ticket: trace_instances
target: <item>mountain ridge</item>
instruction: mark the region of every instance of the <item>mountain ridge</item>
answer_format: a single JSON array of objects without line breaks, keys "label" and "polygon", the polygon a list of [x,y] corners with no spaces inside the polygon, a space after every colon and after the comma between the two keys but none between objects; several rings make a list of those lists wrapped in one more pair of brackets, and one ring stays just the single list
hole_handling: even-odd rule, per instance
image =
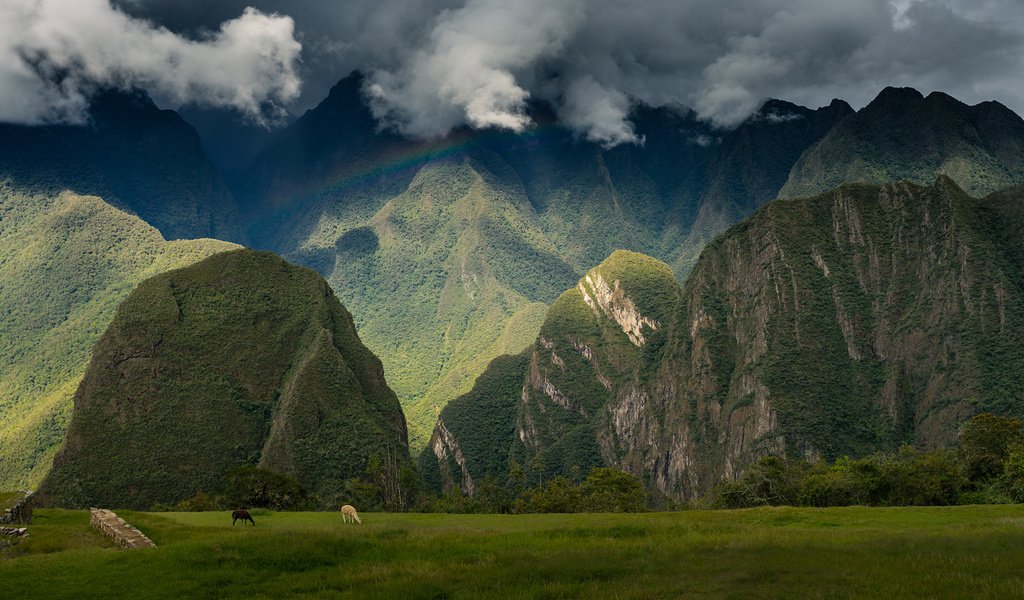
[{"label": "mountain ridge", "polygon": [[0,386],[0,487],[30,488],[38,484],[49,469],[52,457],[65,436],[71,411],[71,399],[89,361],[92,345],[112,318],[116,307],[137,283],[150,276],[238,246],[215,240],[165,240],[156,228],[96,197],[85,197],[66,192],[55,195],[36,195],[0,182]]},{"label": "mountain ridge", "polygon": [[237,205],[232,194],[203,149],[198,132],[174,111],[159,109],[145,93],[106,91],[92,97],[87,122],[82,125],[56,125],[26,126],[0,123],[0,177],[20,189],[41,194],[55,194],[68,190],[84,195],[100,196],[113,205],[136,215],[155,227],[168,239],[218,237],[237,242],[245,241]]},{"label": "mountain ridge", "polygon": [[[848,184],[814,198],[773,201],[711,242],[685,284],[634,285],[632,289],[663,289],[644,310],[625,310],[625,302],[597,302],[595,294],[614,299],[614,290],[629,290],[631,273],[659,271],[655,259],[636,256],[638,267],[625,271],[599,267],[604,284],[592,272],[551,307],[522,372],[505,372],[503,382],[487,371],[480,379],[493,389],[522,390],[503,394],[504,411],[515,411],[514,432],[482,451],[504,453],[532,478],[579,474],[594,466],[613,465],[643,477],[651,488],[682,500],[699,495],[721,480],[734,478],[759,455],[771,454],[830,459],[890,450],[903,443],[939,448],[955,441],[958,425],[976,412],[1021,415],[1024,386],[1009,374],[1024,366],[1024,241],[1010,233],[1024,218],[1024,198],[1019,187],[982,199],[970,198],[949,177],[941,176],[928,188],[901,182],[882,185]],[[504,478],[508,470],[462,470],[450,461],[463,430],[458,427],[466,400],[458,399],[440,414],[448,435],[438,431],[419,460],[432,483],[467,488],[467,479]],[[467,454],[476,442],[462,449],[462,463],[482,468],[479,458]],[[508,432],[508,423],[491,429]]]},{"label": "mountain ridge", "polygon": [[[498,339],[518,315],[502,294],[469,298],[453,303],[462,309],[435,312],[446,345],[457,347],[483,322],[472,352],[424,351],[428,347],[387,316],[427,310],[409,303],[422,295],[424,282],[463,276],[490,278],[531,306],[531,325],[518,337],[523,348],[539,326],[539,308],[618,247],[662,257],[679,272],[686,272],[706,239],[770,197],[804,147],[825,133],[828,124],[844,117],[849,107],[838,101],[816,111],[781,102],[767,103],[762,114],[732,132],[718,133],[685,108],[635,108],[636,133],[645,137],[643,146],[624,145],[611,149],[580,139],[558,123],[552,108],[534,102],[529,108],[537,124],[523,133],[459,130],[440,140],[415,142],[379,128],[361,93],[362,80],[358,72],[338,82],[324,102],[306,113],[260,155],[238,196],[256,215],[249,232],[255,244],[322,272],[352,308],[366,340],[379,353],[410,416],[414,445],[425,444],[437,409],[469,388],[502,344]],[[461,189],[462,172],[480,175],[476,198],[493,207],[507,206],[505,198],[515,198],[512,218],[477,220],[471,231],[455,234],[433,216]],[[395,207],[415,198],[432,226],[394,236]],[[458,245],[473,245],[489,257],[500,247],[502,260],[487,259],[466,271],[463,253],[451,252]],[[450,185],[432,187],[427,197],[419,183],[442,171],[450,173]],[[441,292],[456,288],[439,284],[427,306],[453,305]],[[368,242],[363,255],[351,252],[360,238]],[[536,257],[543,256],[548,273],[537,273]],[[399,249],[420,258],[397,257]],[[449,386],[453,372],[459,383]],[[423,253],[438,252],[438,260]],[[415,378],[415,387],[402,383]],[[538,282],[551,289],[535,289]]]}]

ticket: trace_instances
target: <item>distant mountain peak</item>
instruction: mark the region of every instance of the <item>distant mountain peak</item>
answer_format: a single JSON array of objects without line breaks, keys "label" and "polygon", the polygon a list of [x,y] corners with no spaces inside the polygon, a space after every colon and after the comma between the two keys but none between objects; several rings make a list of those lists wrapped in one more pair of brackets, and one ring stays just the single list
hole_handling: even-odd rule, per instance
[{"label": "distant mountain peak", "polygon": [[922,185],[931,184],[939,173],[947,174],[971,195],[981,196],[1008,186],[1024,182],[1024,161],[1020,158],[1024,145],[1024,122],[1011,111],[997,104],[981,104],[970,106],[943,92],[932,92],[926,97],[913,88],[887,87],[870,103],[854,115],[844,119],[797,161],[779,195],[784,198],[809,197],[835,187],[844,182],[881,183],[906,180]]},{"label": "distant mountain peak", "polygon": [[905,106],[909,104],[915,104],[924,100],[923,94],[914,88],[908,87],[897,87],[887,86],[870,102],[865,109],[894,106]]}]

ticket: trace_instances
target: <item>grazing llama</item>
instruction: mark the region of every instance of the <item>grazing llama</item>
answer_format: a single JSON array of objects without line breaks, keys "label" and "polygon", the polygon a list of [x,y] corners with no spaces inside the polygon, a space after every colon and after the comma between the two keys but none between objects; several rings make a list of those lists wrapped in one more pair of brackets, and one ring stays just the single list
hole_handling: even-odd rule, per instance
[{"label": "grazing llama", "polygon": [[235,526],[236,521],[241,520],[244,528],[246,521],[252,523],[252,526],[255,526],[255,522],[247,510],[235,510],[232,514],[232,526]]},{"label": "grazing llama", "polygon": [[361,524],[361,520],[357,513],[356,509],[352,506],[347,504],[343,506],[342,505],[341,510],[343,517],[344,522],[349,523],[350,519],[354,522]]}]

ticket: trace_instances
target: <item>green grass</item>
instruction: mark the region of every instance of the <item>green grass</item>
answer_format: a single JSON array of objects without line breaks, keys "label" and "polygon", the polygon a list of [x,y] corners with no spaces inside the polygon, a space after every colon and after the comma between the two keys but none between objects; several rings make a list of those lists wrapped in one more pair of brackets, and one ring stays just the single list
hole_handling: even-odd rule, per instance
[{"label": "green grass", "polygon": [[732,511],[633,514],[519,515],[363,514],[364,526],[343,524],[339,513],[256,513],[256,528],[231,527],[228,513],[120,513],[159,545],[155,550],[118,551],[88,529],[86,512],[40,510],[28,539],[0,554],[0,579],[21,598],[164,597],[272,598],[284,596],[374,598],[685,598],[689,597],[764,598],[794,597],[827,598],[1019,597],[1024,590],[1024,575],[1019,571],[1024,549],[1019,542],[1024,521],[1023,506],[974,506],[949,508],[841,509],[772,508]]}]

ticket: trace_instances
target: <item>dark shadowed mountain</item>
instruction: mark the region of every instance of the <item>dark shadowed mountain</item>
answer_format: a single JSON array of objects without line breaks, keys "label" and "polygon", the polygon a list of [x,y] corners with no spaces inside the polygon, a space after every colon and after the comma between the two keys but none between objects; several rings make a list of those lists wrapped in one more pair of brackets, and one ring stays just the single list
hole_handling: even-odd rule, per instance
[{"label": "dark shadowed mountain", "polygon": [[902,180],[923,184],[931,183],[938,174],[948,175],[970,194],[981,196],[1009,186],[1024,184],[1024,120],[997,101],[969,106],[941,92],[933,92],[926,97],[911,88],[885,88],[876,99],[849,119],[845,119],[805,153],[795,165],[779,196],[790,198],[808,196],[823,192],[845,182],[881,183]]},{"label": "dark shadowed mountain", "polygon": [[50,195],[69,190],[79,194],[100,196],[115,206],[133,213],[158,229],[168,239],[211,237],[243,242],[243,227],[233,196],[205,153],[194,129],[172,110],[161,110],[143,93],[107,92],[94,98],[87,125],[27,126],[0,124],[0,179],[25,192]]}]

